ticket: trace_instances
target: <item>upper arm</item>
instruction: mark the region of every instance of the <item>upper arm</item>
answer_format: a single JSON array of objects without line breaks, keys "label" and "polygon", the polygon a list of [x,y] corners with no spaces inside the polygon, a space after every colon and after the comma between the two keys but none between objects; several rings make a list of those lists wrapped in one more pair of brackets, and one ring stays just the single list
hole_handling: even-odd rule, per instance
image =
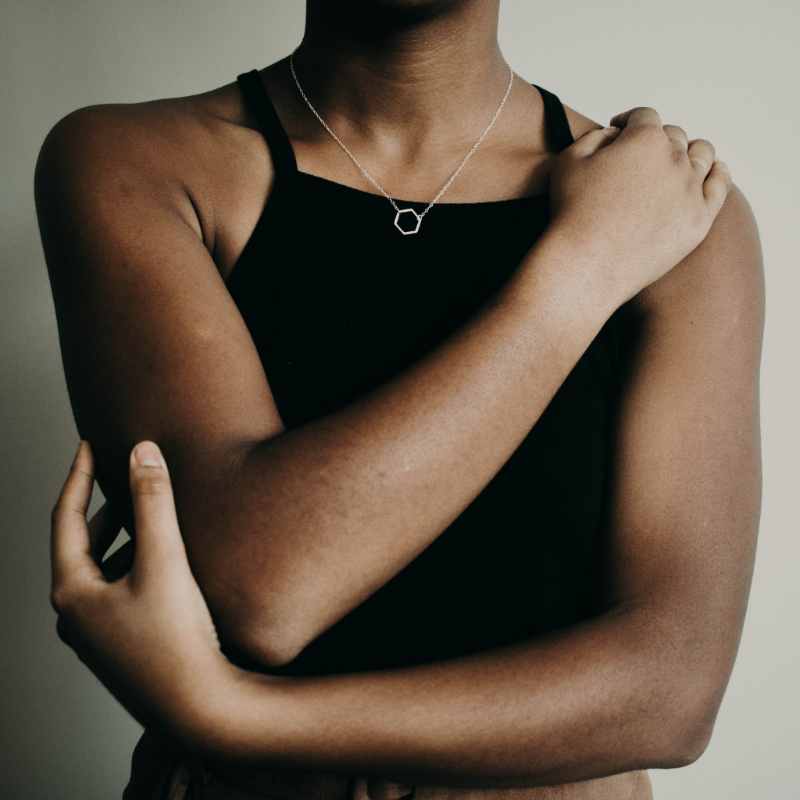
[{"label": "upper arm", "polygon": [[283,428],[255,348],[205,243],[206,233],[198,218],[184,178],[192,170],[191,135],[179,124],[164,123],[158,113],[121,107],[102,107],[78,112],[58,124],[44,144],[35,175],[37,208],[56,309],[63,361],[71,402],[80,434],[91,442],[96,455],[98,478],[105,494],[125,515],[128,502],[127,454],[134,443],[145,438],[157,441],[167,454],[180,507],[199,463],[206,470],[221,469],[237,446],[273,436]]},{"label": "upper arm", "polygon": [[696,688],[715,711],[724,690],[737,649],[751,579],[760,509],[759,371],[764,308],[763,277],[759,240],[752,213],[742,194],[734,187],[705,241],[680,264],[633,300],[635,330],[619,404],[609,525],[611,586],[614,604],[647,610],[665,657],[691,677],[685,689]]}]

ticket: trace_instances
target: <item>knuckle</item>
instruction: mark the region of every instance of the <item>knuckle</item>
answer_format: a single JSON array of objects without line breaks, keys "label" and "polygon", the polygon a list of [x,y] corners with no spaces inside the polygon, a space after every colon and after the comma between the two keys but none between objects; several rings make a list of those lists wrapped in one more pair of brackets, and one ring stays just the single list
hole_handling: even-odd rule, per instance
[{"label": "knuckle", "polygon": [[670,144],[663,130],[658,127],[650,125],[640,125],[629,130],[628,137],[637,140],[645,145],[649,146]]},{"label": "knuckle", "polygon": [[663,126],[665,131],[673,134],[677,134],[681,138],[688,140],[687,135],[685,131],[682,127],[675,125],[669,124],[664,126]]},{"label": "knuckle", "polygon": [[703,139],[697,139],[692,142],[693,149],[695,149],[712,153],[715,153],[715,149],[713,145],[710,141]]},{"label": "knuckle", "polygon": [[67,614],[73,608],[76,601],[74,594],[67,586],[60,584],[51,589],[50,601],[53,608],[59,616]]},{"label": "knuckle", "polygon": [[690,160],[693,165],[698,165],[704,169],[707,173],[711,169],[714,160],[713,155],[705,153],[692,153],[690,156]]},{"label": "knuckle", "polygon": [[671,152],[671,157],[676,167],[679,167],[686,164],[686,152],[675,147]]},{"label": "knuckle", "polygon": [[670,157],[675,165],[679,167],[684,167],[689,163],[688,156],[688,147],[682,146],[680,142],[676,141],[674,137],[670,137],[668,140]]}]

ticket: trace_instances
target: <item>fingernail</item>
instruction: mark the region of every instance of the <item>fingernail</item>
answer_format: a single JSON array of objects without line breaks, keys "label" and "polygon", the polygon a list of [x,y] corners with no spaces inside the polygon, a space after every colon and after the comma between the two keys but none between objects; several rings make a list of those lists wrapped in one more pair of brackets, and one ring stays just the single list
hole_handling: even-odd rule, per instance
[{"label": "fingernail", "polygon": [[138,466],[145,466],[165,468],[163,457],[160,450],[156,444],[152,442],[146,441],[138,444],[134,449],[134,458]]},{"label": "fingernail", "polygon": [[603,129],[603,133],[604,132],[609,135],[614,135],[619,134],[620,130],[619,128],[614,126],[610,126]]}]

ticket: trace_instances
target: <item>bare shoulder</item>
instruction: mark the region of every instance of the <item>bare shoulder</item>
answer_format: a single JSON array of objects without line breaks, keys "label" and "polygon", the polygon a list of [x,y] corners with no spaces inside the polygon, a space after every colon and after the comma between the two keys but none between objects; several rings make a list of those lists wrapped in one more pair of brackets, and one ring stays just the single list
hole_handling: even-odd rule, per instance
[{"label": "bare shoulder", "polygon": [[[697,319],[700,314],[722,335],[730,326],[747,324],[751,333],[751,338],[760,342],[764,315],[764,274],[758,230],[752,210],[744,194],[734,185],[704,241],[685,259],[658,281],[649,286],[631,301],[632,310],[643,315],[669,311],[674,319]],[[585,116],[565,106],[565,110],[574,138],[602,126]]]},{"label": "bare shoulder", "polygon": [[564,106],[568,122],[574,138],[577,139],[585,133],[589,131],[599,129],[604,127],[585,116],[566,106]]},{"label": "bare shoulder", "polygon": [[749,331],[751,338],[760,342],[763,329],[764,313],[764,271],[758,229],[750,205],[741,190],[734,185],[705,239],[689,256],[659,280],[649,286],[632,300],[633,309],[642,314],[669,314],[695,320],[705,319],[721,335],[734,330]]},{"label": "bare shoulder", "polygon": [[113,104],[92,106],[76,110],[58,122],[50,132],[42,148],[38,169],[68,169],[76,162],[83,169],[89,168],[92,173],[128,164],[136,164],[141,168],[154,168],[165,174],[188,170],[200,155],[209,155],[220,147],[234,136],[245,140],[254,133],[240,103],[235,102],[236,94],[232,85],[200,95],[130,104]]},{"label": "bare shoulder", "polygon": [[37,164],[35,179],[37,208],[44,221],[54,214],[91,214],[99,202],[117,201],[123,204],[156,203],[178,214],[195,227],[206,242],[213,239],[217,209],[223,204],[235,213],[240,205],[250,208],[254,199],[246,196],[248,187],[257,185],[260,192],[270,182],[272,167],[264,142],[245,109],[235,83],[204,94],[132,104],[108,104],[79,109],[59,121],[46,137]]}]

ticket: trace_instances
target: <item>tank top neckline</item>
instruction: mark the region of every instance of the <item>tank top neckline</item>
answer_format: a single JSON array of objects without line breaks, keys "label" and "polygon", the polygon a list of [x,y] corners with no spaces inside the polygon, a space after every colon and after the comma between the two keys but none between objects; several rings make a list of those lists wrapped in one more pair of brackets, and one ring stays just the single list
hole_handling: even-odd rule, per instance
[{"label": "tank top neckline", "polygon": [[[376,194],[318,176],[297,170],[295,190],[312,192],[318,196],[323,196],[335,202],[383,215],[395,215],[394,209],[383,195]],[[483,201],[468,203],[455,203],[439,202],[428,212],[438,218],[461,219],[473,213],[504,213],[512,207],[532,207],[549,201],[547,193],[529,196],[491,201]],[[412,208],[419,213],[428,206],[429,202],[408,200],[392,197],[396,204],[402,208]]]},{"label": "tank top neckline", "polygon": [[[291,183],[293,188],[302,192],[311,192],[337,203],[357,207],[361,210],[384,214],[395,213],[387,199],[383,196],[315,175],[298,169],[294,149],[257,69],[240,75],[237,79],[247,106],[255,118],[270,150],[274,168],[276,185]],[[518,209],[522,210],[549,205],[549,193],[498,200],[454,203],[439,202],[430,210],[440,219],[454,221],[488,213],[492,215]],[[545,111],[545,123],[557,152],[571,145],[574,141],[563,106],[557,97],[539,86],[532,84],[541,93]],[[394,202],[405,208],[412,208],[418,212],[427,207],[428,203],[393,197]]]}]

